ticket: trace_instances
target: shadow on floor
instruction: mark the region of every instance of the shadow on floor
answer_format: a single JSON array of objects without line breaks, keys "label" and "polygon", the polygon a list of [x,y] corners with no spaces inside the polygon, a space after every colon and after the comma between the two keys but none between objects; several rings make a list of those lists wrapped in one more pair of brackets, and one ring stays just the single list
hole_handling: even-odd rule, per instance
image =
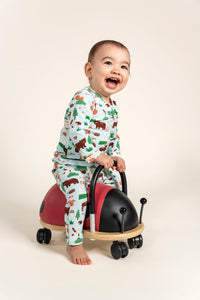
[{"label": "shadow on floor", "polygon": [[[31,200],[28,202],[24,202],[11,199],[7,199],[6,201],[1,201],[0,218],[7,230],[11,231],[11,234],[15,234],[23,236],[28,242],[33,244],[33,247],[38,247],[58,254],[65,255],[66,252],[65,249],[66,244],[65,239],[65,232],[52,231],[52,236],[50,244],[39,244],[36,239],[36,236],[38,229],[42,228],[40,221],[39,215],[40,203],[38,207],[32,205],[34,204]],[[99,253],[104,256],[111,257],[110,250],[111,242],[100,241],[94,240],[84,239],[84,247],[89,255],[91,252]]]}]

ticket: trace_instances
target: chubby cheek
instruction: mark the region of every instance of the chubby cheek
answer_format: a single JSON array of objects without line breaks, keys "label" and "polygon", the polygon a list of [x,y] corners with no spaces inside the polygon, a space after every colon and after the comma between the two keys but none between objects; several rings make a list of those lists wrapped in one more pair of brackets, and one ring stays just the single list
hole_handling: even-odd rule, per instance
[{"label": "chubby cheek", "polygon": [[99,72],[99,73],[103,80],[104,79],[105,79],[108,74],[108,71],[106,69],[102,68]]},{"label": "chubby cheek", "polygon": [[126,75],[124,78],[124,85],[125,87],[127,83],[129,78],[129,75]]},{"label": "chubby cheek", "polygon": [[128,79],[126,80],[124,80],[122,84],[119,86],[119,90],[122,90],[127,84]]},{"label": "chubby cheek", "polygon": [[106,77],[104,70],[100,69],[98,69],[95,73],[94,71],[94,76],[93,77],[95,81],[100,81],[105,80],[105,75]]},{"label": "chubby cheek", "polygon": [[99,68],[98,73],[99,71],[99,76],[103,77],[101,78],[105,80],[105,78],[109,76],[110,72],[110,70],[105,66],[106,67],[102,66],[103,67]]},{"label": "chubby cheek", "polygon": [[98,82],[104,84],[105,82],[105,77],[106,79],[105,74],[101,73],[102,74],[99,74],[98,78]]}]

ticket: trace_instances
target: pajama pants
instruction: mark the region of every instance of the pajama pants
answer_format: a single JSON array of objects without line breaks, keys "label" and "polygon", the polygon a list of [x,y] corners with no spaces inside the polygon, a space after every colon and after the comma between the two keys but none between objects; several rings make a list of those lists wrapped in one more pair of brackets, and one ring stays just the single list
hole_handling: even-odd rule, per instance
[{"label": "pajama pants", "polygon": [[[89,167],[82,166],[64,165],[57,165],[57,168],[53,172],[57,183],[64,194],[66,198],[65,212],[64,219],[65,220],[66,236],[67,245],[77,245],[83,243],[83,225],[85,217],[87,202],[87,188],[90,183],[90,180],[93,173],[97,166],[98,165],[94,164]],[[110,169],[108,170],[103,170],[100,174],[98,180],[99,183],[116,186],[116,187],[121,189],[121,181],[118,173],[114,170]]]}]

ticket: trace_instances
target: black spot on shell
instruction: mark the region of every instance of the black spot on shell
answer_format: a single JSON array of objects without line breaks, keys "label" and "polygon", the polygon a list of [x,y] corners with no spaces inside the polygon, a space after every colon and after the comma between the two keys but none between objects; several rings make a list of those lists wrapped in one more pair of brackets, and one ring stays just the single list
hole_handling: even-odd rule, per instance
[{"label": "black spot on shell", "polygon": [[44,209],[45,205],[45,201],[43,199],[43,201],[40,208],[40,213],[42,213]]}]

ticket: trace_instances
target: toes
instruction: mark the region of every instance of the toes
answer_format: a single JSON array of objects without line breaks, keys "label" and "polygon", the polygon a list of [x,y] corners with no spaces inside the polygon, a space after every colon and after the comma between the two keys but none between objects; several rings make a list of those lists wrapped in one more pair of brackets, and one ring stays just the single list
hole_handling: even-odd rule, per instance
[{"label": "toes", "polygon": [[79,258],[77,260],[76,258],[77,264],[82,265],[90,265],[91,264],[91,260],[87,257],[83,258]]},{"label": "toes", "polygon": [[81,247],[77,248],[79,246],[75,247],[74,247],[70,246],[72,247],[67,247],[67,253],[74,264],[81,265],[90,265],[92,263],[91,261],[85,252]]},{"label": "toes", "polygon": [[91,264],[91,261],[88,256],[86,259],[86,262],[88,265]]},{"label": "toes", "polygon": [[88,257],[87,262],[87,264],[90,265],[92,264],[92,262]]},{"label": "toes", "polygon": [[75,264],[77,264],[77,260],[76,257],[71,257],[72,262]]},{"label": "toes", "polygon": [[82,265],[81,264],[81,259],[80,258],[76,258],[76,264]]},{"label": "toes", "polygon": [[78,264],[78,262],[76,258],[72,259],[72,260],[74,264]]},{"label": "toes", "polygon": [[86,257],[82,259],[82,264],[85,265],[90,265],[92,263],[90,259],[87,257]]}]

